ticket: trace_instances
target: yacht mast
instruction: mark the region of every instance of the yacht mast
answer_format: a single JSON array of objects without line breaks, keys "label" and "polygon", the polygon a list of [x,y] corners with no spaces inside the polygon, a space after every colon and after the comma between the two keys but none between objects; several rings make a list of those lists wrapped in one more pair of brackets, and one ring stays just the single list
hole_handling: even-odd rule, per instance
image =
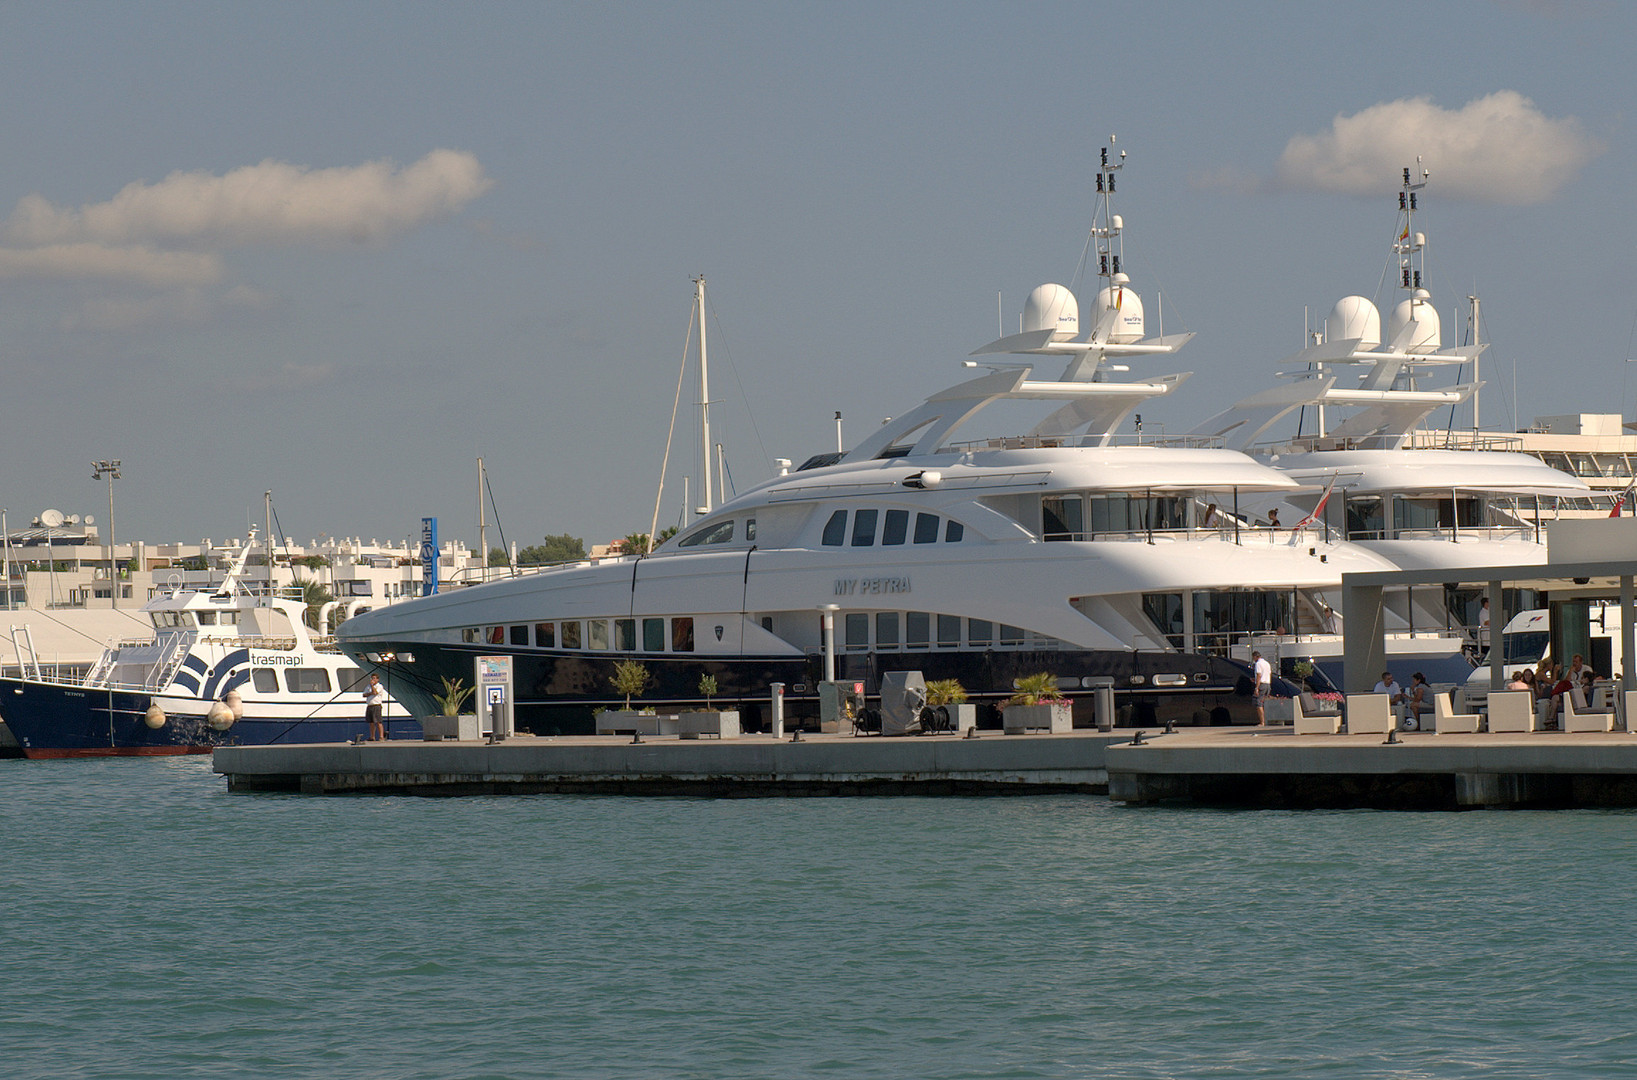
[{"label": "yacht mast", "polygon": [[266,587],[265,591],[268,605],[271,606],[273,591],[273,571],[274,543],[271,525],[271,493],[268,489],[264,494],[264,532],[266,543]]},{"label": "yacht mast", "polygon": [[705,312],[705,277],[701,275],[693,279],[695,286],[695,299],[699,324],[701,437],[702,452],[700,460],[703,477],[703,487],[700,514],[708,514],[713,508],[712,470],[713,458],[709,418],[709,403],[706,317]]},{"label": "yacht mast", "polygon": [[479,527],[479,549],[480,581],[487,582],[488,554],[484,491],[484,466],[483,459],[480,455],[477,460]]}]

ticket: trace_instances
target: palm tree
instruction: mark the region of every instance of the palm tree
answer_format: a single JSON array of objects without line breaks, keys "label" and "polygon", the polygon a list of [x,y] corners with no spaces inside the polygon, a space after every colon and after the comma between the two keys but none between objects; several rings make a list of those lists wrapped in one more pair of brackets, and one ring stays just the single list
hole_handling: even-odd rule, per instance
[{"label": "palm tree", "polygon": [[297,577],[292,582],[302,590],[302,599],[306,606],[305,621],[309,627],[322,633],[326,630],[318,625],[319,613],[323,605],[331,602],[334,598],[329,587],[321,582]]}]

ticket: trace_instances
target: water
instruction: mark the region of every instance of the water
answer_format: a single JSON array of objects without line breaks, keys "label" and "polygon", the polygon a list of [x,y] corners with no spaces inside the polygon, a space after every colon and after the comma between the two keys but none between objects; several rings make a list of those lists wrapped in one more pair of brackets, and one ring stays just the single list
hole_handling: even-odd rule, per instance
[{"label": "water", "polygon": [[542,796],[449,800],[229,795],[204,758],[1,763],[0,1075],[16,1078],[334,1077],[338,1078],[1099,1077],[1605,1077],[1637,1074],[1631,1014],[1637,988],[1627,921],[1637,891],[1636,816],[1623,812],[1413,814],[1224,812],[1119,808],[1097,798],[706,800]]}]

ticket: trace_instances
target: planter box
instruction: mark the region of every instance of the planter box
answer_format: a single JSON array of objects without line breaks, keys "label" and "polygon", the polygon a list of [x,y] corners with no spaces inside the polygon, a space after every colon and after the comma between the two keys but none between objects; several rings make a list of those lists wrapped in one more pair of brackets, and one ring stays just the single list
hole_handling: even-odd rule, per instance
[{"label": "planter box", "polygon": [[676,734],[678,730],[678,716],[674,714],[657,714],[618,710],[601,712],[596,719],[596,734],[638,734],[647,735]]},{"label": "planter box", "polygon": [[1072,714],[1070,705],[1055,704],[1029,706],[1013,705],[1003,709],[1003,731],[1008,734],[1020,734],[1030,731],[1045,731],[1052,734],[1072,732]]},{"label": "planter box", "polygon": [[1268,697],[1263,700],[1263,711],[1266,724],[1270,726],[1292,725],[1294,718],[1293,699],[1282,697]]},{"label": "planter box", "polygon": [[419,718],[424,740],[431,741],[450,739],[464,741],[476,741],[482,738],[479,728],[478,719],[475,714],[463,714],[455,716],[436,715]]},{"label": "planter box", "polygon": [[713,736],[719,738],[738,738],[741,733],[740,716],[737,710],[704,710],[700,711],[685,711],[679,714],[677,731],[681,739],[697,739],[703,736]]}]

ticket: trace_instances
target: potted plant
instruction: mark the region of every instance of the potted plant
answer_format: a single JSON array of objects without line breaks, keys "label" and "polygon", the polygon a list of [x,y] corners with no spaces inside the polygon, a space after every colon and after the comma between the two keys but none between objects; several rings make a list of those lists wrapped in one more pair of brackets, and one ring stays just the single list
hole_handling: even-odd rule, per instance
[{"label": "potted plant", "polygon": [[462,709],[475,692],[476,686],[466,686],[463,679],[442,677],[443,691],[433,695],[434,702],[438,705],[440,712],[438,716],[421,718],[423,737],[430,741],[443,739],[474,740],[479,739],[479,727],[476,714],[462,713]]},{"label": "potted plant", "polygon": [[1071,701],[1058,692],[1055,676],[1049,673],[1038,673],[1017,680],[1014,684],[1015,694],[1002,703],[1003,717],[1003,728],[1006,733],[1021,733],[1031,730],[1043,730],[1054,734],[1072,731]]},{"label": "potted plant", "polygon": [[976,727],[976,705],[968,702],[968,694],[958,679],[932,680],[926,684],[926,705],[940,714],[940,719],[948,718],[948,730],[959,732]]},{"label": "potted plant", "polygon": [[675,732],[675,716],[661,717],[651,708],[632,710],[631,697],[642,694],[652,679],[645,665],[638,660],[624,659],[616,662],[614,673],[608,679],[614,690],[625,697],[625,710],[603,710],[596,715],[596,730],[599,734],[608,733],[659,734]]},{"label": "potted plant", "polygon": [[707,673],[701,675],[698,685],[699,693],[706,698],[706,709],[681,712],[678,721],[678,733],[682,739],[696,739],[704,735],[713,735],[720,738],[737,738],[741,731],[738,710],[718,710],[713,707],[713,697],[719,691],[716,676]]}]

